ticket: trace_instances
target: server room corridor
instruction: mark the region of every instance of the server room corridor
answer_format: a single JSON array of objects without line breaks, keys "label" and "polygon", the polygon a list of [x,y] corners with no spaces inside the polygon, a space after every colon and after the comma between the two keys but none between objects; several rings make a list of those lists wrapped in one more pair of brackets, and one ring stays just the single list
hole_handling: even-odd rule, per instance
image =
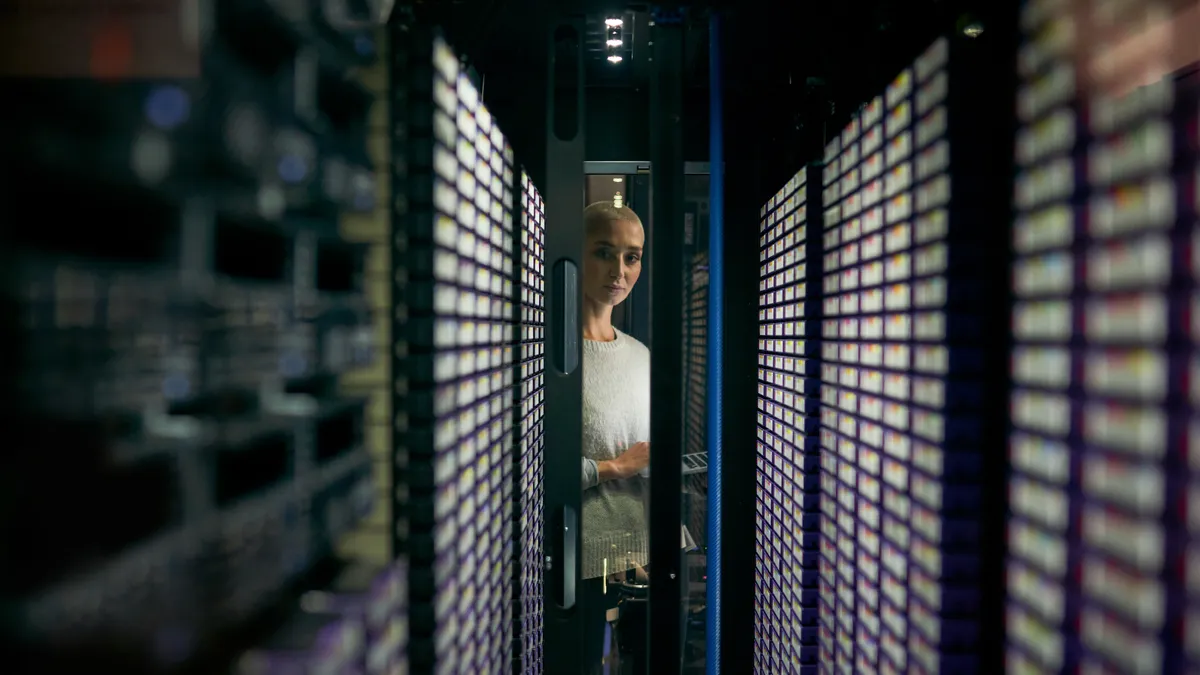
[{"label": "server room corridor", "polygon": [[18,675],[743,675],[1019,674],[1189,675],[1200,667],[1200,116],[1200,3],[1195,0],[851,0],[847,2],[532,0],[0,0],[0,333],[4,346],[0,398],[0,672]]}]

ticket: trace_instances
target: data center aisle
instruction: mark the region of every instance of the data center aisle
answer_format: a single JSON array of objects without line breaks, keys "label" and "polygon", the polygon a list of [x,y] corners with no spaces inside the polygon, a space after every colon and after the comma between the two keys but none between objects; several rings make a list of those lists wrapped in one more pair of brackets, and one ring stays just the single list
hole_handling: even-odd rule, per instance
[{"label": "data center aisle", "polygon": [[[962,36],[937,41],[859,112],[827,148],[823,164],[799,172],[762,210],[756,672],[898,673],[903,672],[1190,672],[1200,655],[1196,634],[1195,457],[1197,271],[1200,180],[1200,67],[1182,47],[1193,42],[1196,14],[1167,3],[1041,2],[1024,3],[1016,59],[996,61]],[[1012,143],[1001,111],[990,116],[980,103],[1002,111],[1011,84],[1019,120]],[[1002,171],[1012,157],[1017,171],[1012,192]],[[1112,53],[1139,55],[1119,64]]]}]

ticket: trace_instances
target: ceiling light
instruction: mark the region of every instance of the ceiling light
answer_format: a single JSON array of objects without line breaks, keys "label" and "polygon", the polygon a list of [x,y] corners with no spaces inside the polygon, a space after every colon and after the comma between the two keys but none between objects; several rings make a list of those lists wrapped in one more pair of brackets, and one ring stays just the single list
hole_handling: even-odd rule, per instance
[{"label": "ceiling light", "polygon": [[608,47],[613,47],[613,48],[622,46],[624,40],[618,39],[609,39],[606,43]]},{"label": "ceiling light", "polygon": [[620,55],[609,55],[608,60],[609,62],[615,64],[620,63],[623,59]]},{"label": "ceiling light", "polygon": [[605,22],[606,26],[610,28],[618,27],[623,26],[623,20],[619,18],[608,18]]},{"label": "ceiling light", "polygon": [[614,183],[621,183],[623,182],[623,178],[619,177],[614,177],[613,180]]}]

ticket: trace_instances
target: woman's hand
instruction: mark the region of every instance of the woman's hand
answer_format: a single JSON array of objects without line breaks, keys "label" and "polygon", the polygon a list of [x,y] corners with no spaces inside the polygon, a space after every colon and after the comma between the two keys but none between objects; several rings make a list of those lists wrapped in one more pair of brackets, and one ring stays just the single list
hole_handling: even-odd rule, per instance
[{"label": "woman's hand", "polygon": [[603,461],[597,463],[600,481],[627,479],[636,475],[649,465],[649,442],[639,442],[627,449],[616,459]]}]

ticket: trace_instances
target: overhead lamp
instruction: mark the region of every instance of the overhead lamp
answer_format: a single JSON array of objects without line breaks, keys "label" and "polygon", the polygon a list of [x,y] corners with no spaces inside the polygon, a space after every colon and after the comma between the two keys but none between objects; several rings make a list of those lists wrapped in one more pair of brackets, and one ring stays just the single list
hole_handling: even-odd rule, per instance
[{"label": "overhead lamp", "polygon": [[620,63],[624,58],[616,54],[608,56],[608,62],[615,64]]},{"label": "overhead lamp", "polygon": [[621,183],[623,182],[623,178],[621,177],[614,177],[613,180],[614,183]]},{"label": "overhead lamp", "polygon": [[605,21],[605,25],[610,28],[615,28],[623,26],[623,19],[617,18],[607,18]]},{"label": "overhead lamp", "polygon": [[616,26],[609,26],[607,33],[607,39],[606,43],[609,48],[614,48],[622,46],[623,42],[621,28]]}]

